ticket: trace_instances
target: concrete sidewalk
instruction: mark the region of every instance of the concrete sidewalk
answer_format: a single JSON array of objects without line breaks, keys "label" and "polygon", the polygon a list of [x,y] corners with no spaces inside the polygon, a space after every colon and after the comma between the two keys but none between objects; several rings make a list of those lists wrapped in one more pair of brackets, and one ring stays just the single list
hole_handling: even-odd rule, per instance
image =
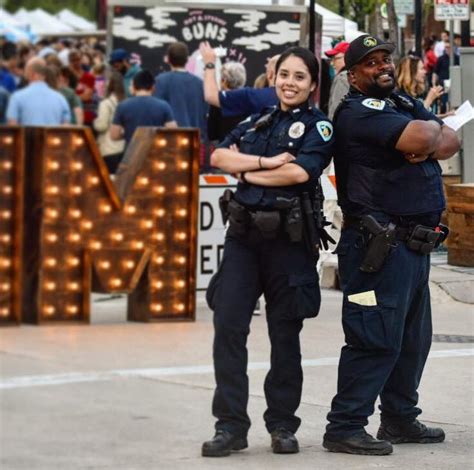
[{"label": "concrete sidewalk", "polygon": [[448,265],[447,260],[447,252],[438,252],[431,255],[431,261],[432,265],[431,267],[430,280],[431,294],[434,301],[441,301],[446,300],[445,295],[451,299],[465,303],[474,304],[474,268]]},{"label": "concrete sidewalk", "polygon": [[[423,409],[423,422],[445,427],[448,439],[441,445],[398,445],[393,455],[385,457],[353,456],[326,452],[321,445],[329,405],[336,388],[337,361],[343,338],[340,322],[341,293],[327,290],[323,294],[322,310],[318,318],[306,322],[302,337],[305,379],[303,399],[298,413],[303,422],[298,434],[302,452],[296,455],[282,456],[272,454],[262,417],[265,408],[263,381],[268,367],[269,347],[264,316],[254,316],[249,340],[250,414],[253,424],[249,436],[249,449],[223,459],[205,459],[200,456],[201,443],[213,435],[213,419],[210,411],[214,385],[211,351],[213,331],[211,314],[200,297],[196,323],[165,323],[159,324],[111,323],[125,319],[125,298],[92,303],[94,325],[86,326],[26,326],[2,329],[0,350],[1,366],[1,470],[70,470],[101,469],[128,470],[207,469],[227,467],[233,469],[359,469],[382,468],[439,469],[474,469],[473,361],[474,314],[472,305],[447,299],[432,303],[435,339],[420,389],[420,404]],[[371,420],[368,430],[375,434],[378,424],[377,414]]]}]

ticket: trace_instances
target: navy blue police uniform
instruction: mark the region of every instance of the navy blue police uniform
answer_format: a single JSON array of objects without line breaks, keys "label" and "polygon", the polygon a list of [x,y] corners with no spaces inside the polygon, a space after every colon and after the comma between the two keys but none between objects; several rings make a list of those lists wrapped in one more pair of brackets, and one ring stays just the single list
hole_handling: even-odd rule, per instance
[{"label": "navy blue police uniform", "polygon": [[[337,110],[335,118],[335,166],[339,204],[342,209],[345,221],[337,249],[341,286],[344,293],[342,319],[346,345],[342,348],[339,370],[337,393],[332,403],[326,437],[333,440],[345,439],[362,431],[374,409],[375,400],[380,396],[381,423],[411,423],[422,411],[417,407],[418,397],[417,390],[431,344],[432,331],[430,297],[428,282],[430,263],[429,254],[424,254],[409,248],[408,238],[417,224],[436,229],[445,206],[440,167],[437,161],[430,158],[418,164],[410,164],[395,147],[398,140],[408,124],[413,120],[434,120],[442,124],[438,118],[424,108],[422,103],[405,95],[395,94],[384,100],[375,99],[352,90]],[[367,272],[360,269],[366,254],[369,233],[357,222],[367,214],[371,215],[382,225],[393,224],[398,235],[381,269],[375,272]]]},{"label": "navy blue police uniform", "polygon": [[[213,347],[216,387],[213,403],[213,415],[217,418],[216,429],[227,431],[237,436],[246,436],[251,423],[247,411],[248,396],[247,357],[246,343],[255,304],[261,294],[265,294],[268,330],[271,344],[271,368],[266,377],[264,388],[268,407],[263,417],[269,432],[282,428],[295,433],[301,422],[295,413],[300,403],[303,376],[302,372],[299,334],[305,318],[314,317],[318,314],[320,303],[319,282],[315,264],[303,242],[291,242],[280,224],[271,236],[262,233],[251,224],[244,232],[236,233],[231,222],[225,240],[223,260],[208,292],[208,300],[214,312],[215,339]],[[321,112],[305,103],[303,107],[285,112],[276,107],[249,118],[233,130],[219,146],[225,149],[236,143],[241,153],[271,157],[287,151],[297,158],[291,163],[301,166],[310,177],[307,183],[283,187],[266,187],[240,182],[233,198],[251,215],[259,211],[269,213],[276,210],[278,198],[292,198],[307,190],[314,191],[319,176],[330,161],[333,138],[332,124]],[[266,126],[256,126],[257,121],[265,115]]]}]

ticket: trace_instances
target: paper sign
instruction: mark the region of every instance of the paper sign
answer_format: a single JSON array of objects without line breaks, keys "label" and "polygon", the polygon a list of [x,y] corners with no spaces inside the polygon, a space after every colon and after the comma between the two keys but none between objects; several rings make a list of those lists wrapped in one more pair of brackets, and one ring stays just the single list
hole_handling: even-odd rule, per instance
[{"label": "paper sign", "polygon": [[474,118],[474,109],[471,104],[469,100],[467,100],[456,110],[454,115],[445,117],[443,121],[446,125],[450,127],[456,131],[462,127],[465,124]]}]

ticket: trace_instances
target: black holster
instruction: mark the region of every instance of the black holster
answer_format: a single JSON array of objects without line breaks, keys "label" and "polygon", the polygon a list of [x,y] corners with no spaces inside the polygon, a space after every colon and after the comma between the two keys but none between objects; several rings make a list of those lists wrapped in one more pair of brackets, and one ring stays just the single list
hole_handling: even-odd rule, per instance
[{"label": "black holster", "polygon": [[234,195],[234,194],[231,189],[226,189],[223,194],[219,198],[219,206],[223,223],[224,227],[228,219],[229,214],[229,210],[228,206],[231,200],[232,202]]},{"label": "black holster", "polygon": [[248,230],[251,221],[251,217],[249,212],[246,207],[240,204],[233,199],[227,204],[228,214],[228,219],[233,233],[237,235],[244,235]]},{"label": "black holster", "polygon": [[395,246],[396,236],[396,227],[394,224],[390,223],[384,226],[379,224],[373,216],[368,215],[361,217],[361,227],[365,229],[369,232],[370,236],[365,256],[359,269],[364,272],[371,273],[379,271],[382,267],[391,250]]},{"label": "black holster", "polygon": [[276,197],[276,207],[282,210],[284,214],[284,230],[288,235],[291,242],[301,242],[303,239],[303,220],[300,197],[294,197],[290,199],[281,197]]}]

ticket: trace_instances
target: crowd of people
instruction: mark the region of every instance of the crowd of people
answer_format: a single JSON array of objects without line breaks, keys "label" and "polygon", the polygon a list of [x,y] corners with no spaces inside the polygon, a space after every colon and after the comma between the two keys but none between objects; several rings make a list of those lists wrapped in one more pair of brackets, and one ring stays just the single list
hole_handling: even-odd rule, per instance
[{"label": "crowd of people", "polygon": [[[104,44],[97,40],[77,40],[61,39],[53,42],[45,39],[34,45],[3,42],[0,52],[0,123],[27,125],[48,125],[77,124],[91,127],[96,137],[100,151],[111,173],[115,173],[133,133],[138,126],[196,127],[200,129],[203,146],[201,161],[204,170],[209,170],[207,155],[242,120],[268,106],[276,105],[278,101],[274,87],[275,65],[280,55],[270,57],[252,86],[246,86],[247,74],[245,67],[239,62],[225,62],[220,71],[216,70],[216,53],[209,43],[201,43],[200,50],[204,65],[203,80],[185,70],[189,54],[186,44],[177,42],[170,45],[163,60],[171,69],[154,77],[141,67],[139,56],[123,49],[115,49],[107,58]],[[449,34],[443,30],[440,40],[433,36],[425,39],[424,56],[419,58],[411,55],[402,58],[398,66],[398,86],[401,91],[424,102],[425,106],[438,115],[447,113],[446,82],[449,78],[450,51]],[[350,89],[343,56],[350,44],[342,40],[324,54],[320,107],[332,120],[337,106]],[[454,64],[459,64],[458,48],[461,38],[455,34]],[[327,97],[323,91],[330,81],[331,87]],[[47,98],[48,106],[43,106]]]},{"label": "crowd of people", "polygon": [[188,47],[182,42],[171,43],[163,60],[171,69],[154,77],[148,70],[143,70],[138,55],[123,49],[115,49],[107,58],[104,44],[99,41],[75,41],[61,39],[54,42],[43,40],[34,45],[3,42],[0,51],[0,124],[53,125],[73,124],[89,126],[94,131],[100,151],[111,174],[115,173],[136,128],[140,126],[199,127],[203,144],[202,158],[208,150],[208,143],[218,143],[242,119],[266,106],[276,104],[276,95],[269,85],[272,81],[276,57],[270,60],[264,73],[256,80],[255,87],[245,87],[247,76],[245,68],[240,62],[226,62],[216,75],[216,55],[208,43],[202,43],[201,49],[206,65],[203,80],[185,69],[189,54]]}]

